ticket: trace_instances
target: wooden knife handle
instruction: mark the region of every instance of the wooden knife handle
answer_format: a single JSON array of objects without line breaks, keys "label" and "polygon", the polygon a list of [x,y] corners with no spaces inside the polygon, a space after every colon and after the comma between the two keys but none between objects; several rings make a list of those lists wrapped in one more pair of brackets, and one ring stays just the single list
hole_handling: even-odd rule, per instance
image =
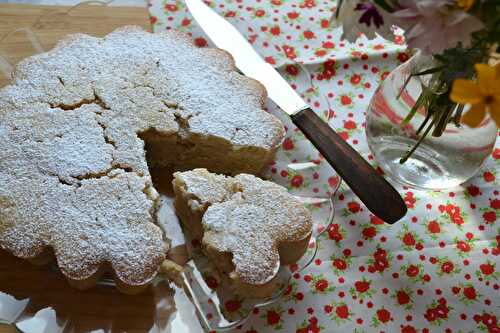
[{"label": "wooden knife handle", "polygon": [[361,157],[361,155],[348,144],[325,122],[309,108],[307,108],[291,116],[293,122],[305,135],[320,152],[366,206],[370,211],[383,220],[388,223],[394,223],[403,217],[407,213],[407,208],[403,200],[397,191]]}]

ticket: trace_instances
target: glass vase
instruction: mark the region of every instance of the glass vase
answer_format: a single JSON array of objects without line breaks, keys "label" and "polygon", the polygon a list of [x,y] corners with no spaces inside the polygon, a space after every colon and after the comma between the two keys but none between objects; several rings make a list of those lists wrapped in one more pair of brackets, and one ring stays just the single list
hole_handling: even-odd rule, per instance
[{"label": "glass vase", "polygon": [[371,100],[367,114],[366,127],[366,132],[368,144],[376,161],[385,173],[395,180],[405,185],[416,188],[434,190],[444,189],[454,187],[466,181],[476,174],[484,162],[490,155],[494,147],[498,129],[494,121],[490,117],[485,118],[479,126],[475,128],[462,124],[457,120],[450,119],[441,136],[433,136],[430,132],[405,162],[401,164],[401,160],[410,151],[419,140],[423,131],[417,134],[426,117],[427,111],[424,107],[418,108],[414,116],[405,120],[411,111],[422,91],[428,89],[440,93],[435,87],[439,86],[433,79],[433,74],[415,76],[410,74],[419,73],[435,66],[433,58],[417,52],[410,60],[396,68],[378,87]]}]

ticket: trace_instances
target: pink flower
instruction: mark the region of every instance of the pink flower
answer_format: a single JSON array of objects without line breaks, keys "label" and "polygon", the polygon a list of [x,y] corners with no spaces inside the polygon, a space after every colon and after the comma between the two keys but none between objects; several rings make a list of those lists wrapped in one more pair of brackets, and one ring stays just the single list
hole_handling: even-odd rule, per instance
[{"label": "pink flower", "polygon": [[471,33],[480,30],[484,27],[483,23],[475,17],[470,15],[462,10],[449,6],[450,1],[446,0],[399,0],[400,9],[392,14],[396,24],[405,30],[405,36],[409,47],[421,49],[425,54],[437,54],[449,48],[456,47],[460,41],[465,48],[470,45],[471,37]]}]

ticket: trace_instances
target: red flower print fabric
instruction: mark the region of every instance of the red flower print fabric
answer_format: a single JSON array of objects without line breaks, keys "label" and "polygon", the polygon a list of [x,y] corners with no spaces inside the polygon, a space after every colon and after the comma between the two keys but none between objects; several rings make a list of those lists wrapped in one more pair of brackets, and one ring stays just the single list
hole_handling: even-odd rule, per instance
[{"label": "red flower print fabric", "polygon": [[[235,331],[244,333],[283,332],[395,332],[410,333],[441,332],[499,332],[500,282],[500,189],[498,177],[500,166],[500,144],[496,145],[492,156],[474,179],[459,188],[438,192],[426,192],[397,186],[408,208],[408,213],[402,221],[391,226],[372,215],[347,186],[342,185],[335,198],[336,215],[333,223],[320,237],[317,258],[305,271],[294,274],[287,291],[280,301],[254,311],[244,325]],[[273,65],[319,116],[376,167],[367,145],[364,132],[366,109],[376,88],[395,67],[409,59],[410,53],[404,48],[402,35],[396,35],[393,41],[360,38],[355,44],[340,39],[341,31],[332,28],[329,23],[337,2],[329,0],[219,0],[206,2],[240,31],[267,62]],[[322,194],[332,194],[340,181],[325,160],[273,103],[269,101],[268,110],[280,118],[286,126],[287,134],[275,161],[269,168],[269,176],[298,193],[302,190]],[[150,0],[150,13],[154,31],[177,29],[191,35],[198,47],[213,45],[189,13],[183,1],[167,0]],[[304,171],[289,165],[306,162],[316,165]],[[225,305],[228,311],[238,311],[240,302],[231,302]]]}]

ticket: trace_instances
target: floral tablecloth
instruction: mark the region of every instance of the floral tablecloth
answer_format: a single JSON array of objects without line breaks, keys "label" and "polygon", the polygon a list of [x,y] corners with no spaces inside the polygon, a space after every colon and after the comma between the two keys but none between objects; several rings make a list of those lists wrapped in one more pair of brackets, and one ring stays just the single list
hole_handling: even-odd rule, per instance
[{"label": "floral tablecloth", "polygon": [[[313,265],[303,272],[295,274],[283,300],[270,306],[255,310],[251,317],[238,331],[249,333],[262,332],[464,332],[500,332],[497,320],[500,313],[500,224],[500,198],[499,193],[500,147],[499,143],[485,166],[471,182],[450,191],[426,192],[398,187],[409,209],[407,216],[398,224],[390,226],[371,215],[347,186],[342,186],[336,201],[337,214],[333,226],[320,238],[320,250]],[[372,160],[365,140],[364,127],[365,111],[375,89],[391,70],[409,58],[401,37],[396,35],[394,41],[360,39],[356,44],[340,41],[340,32],[329,25],[329,19],[335,9],[335,2],[315,0],[219,0],[209,2],[211,6],[239,29],[267,61],[276,67],[291,84],[336,131],[368,159]],[[198,47],[211,45],[190,15],[183,2],[152,0],[149,5],[154,30],[178,29],[192,34]],[[336,180],[324,174],[324,161],[312,147],[306,158],[318,164],[318,172],[303,174],[298,171],[292,174],[277,163],[270,169],[273,174],[287,180],[290,187],[306,187],[315,191],[327,191],[335,186]],[[285,154],[303,145],[304,137],[288,121],[286,138],[281,153]],[[232,304],[232,310],[237,311],[239,306]]]}]

